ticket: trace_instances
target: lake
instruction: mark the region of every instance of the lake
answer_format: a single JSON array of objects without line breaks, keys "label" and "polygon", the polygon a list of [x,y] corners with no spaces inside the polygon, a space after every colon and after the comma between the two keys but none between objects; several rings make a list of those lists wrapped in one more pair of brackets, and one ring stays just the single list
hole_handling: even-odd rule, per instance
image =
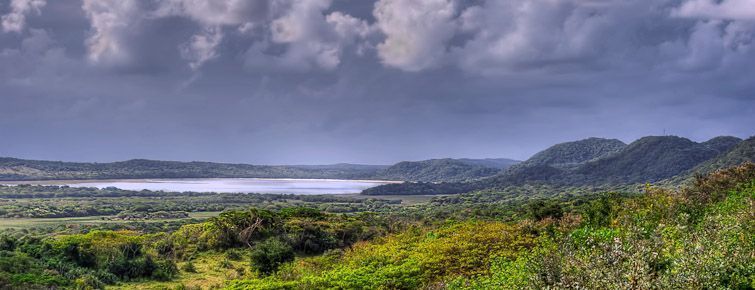
[{"label": "lake", "polygon": [[182,192],[190,191],[195,192],[249,193],[299,194],[304,195],[333,194],[351,194],[358,193],[365,189],[375,186],[398,182],[392,181],[366,180],[304,179],[276,179],[254,178],[200,178],[198,179],[130,179],[108,180],[66,180],[42,181],[0,182],[10,184],[67,185],[73,187],[95,187],[99,188],[114,187],[126,190],[142,190]]}]

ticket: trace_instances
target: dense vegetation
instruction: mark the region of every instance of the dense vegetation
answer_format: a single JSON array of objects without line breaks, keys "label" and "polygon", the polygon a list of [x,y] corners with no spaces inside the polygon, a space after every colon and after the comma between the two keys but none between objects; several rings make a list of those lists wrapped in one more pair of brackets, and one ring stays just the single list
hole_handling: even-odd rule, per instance
[{"label": "dense vegetation", "polygon": [[203,223],[184,225],[173,233],[141,234],[131,231],[93,231],[83,234],[66,234],[47,237],[4,235],[0,244],[0,288],[17,288],[21,289],[55,287],[97,288],[118,282],[146,279],[162,281],[174,278],[180,273],[175,261],[189,260],[200,252],[251,249],[255,268],[246,270],[269,274],[283,263],[290,261],[295,253],[310,255],[321,253],[329,249],[341,248],[382,233],[381,221],[368,215],[351,216],[326,214],[317,210],[299,207],[282,209],[276,212],[258,209],[225,212]]},{"label": "dense vegetation", "polygon": [[631,198],[607,195],[584,204],[575,211],[564,213],[556,203],[534,203],[529,209],[531,218],[513,222],[478,220],[464,221],[436,227],[417,227],[373,241],[360,243],[345,251],[321,257],[300,259],[272,276],[231,282],[230,289],[260,289],[381,288],[404,289],[427,288],[517,289],[530,288],[643,289],[717,288],[750,289],[755,286],[755,263],[751,257],[755,252],[755,221],[752,216],[755,193],[755,166],[750,165],[720,172],[706,178],[698,178],[692,187],[677,192],[649,187],[644,195]]},{"label": "dense vegetation", "polygon": [[[732,148],[729,151],[723,150],[723,154],[719,154],[716,158],[713,158],[699,165],[689,172],[692,174],[706,174],[721,168],[726,168],[747,162],[755,162],[754,158],[755,154],[755,137],[751,137],[741,142],[739,142],[728,148]],[[719,148],[721,146],[715,146]]]},{"label": "dense vegetation", "polygon": [[603,192],[605,188],[556,188],[546,185],[525,185],[498,192],[492,191],[438,197],[427,203],[396,207],[385,205],[375,212],[331,213],[316,209],[296,206],[268,210],[257,207],[226,211],[205,221],[184,224],[171,231],[150,233],[142,230],[87,230],[77,233],[7,231],[0,239],[0,288],[22,289],[69,288],[100,288],[111,284],[126,288],[183,289],[194,287],[222,287],[231,289],[514,289],[571,288],[604,289],[658,289],[707,288],[750,289],[755,286],[755,218],[755,164],[748,164],[698,177],[688,186],[676,191],[645,185],[641,194]]}]

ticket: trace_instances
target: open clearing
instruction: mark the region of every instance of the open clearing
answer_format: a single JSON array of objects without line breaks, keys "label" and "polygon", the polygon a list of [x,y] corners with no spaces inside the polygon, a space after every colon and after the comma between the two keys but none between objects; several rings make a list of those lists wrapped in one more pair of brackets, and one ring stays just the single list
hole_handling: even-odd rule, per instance
[{"label": "open clearing", "polygon": [[[67,225],[71,224],[84,225],[112,223],[147,222],[163,222],[173,220],[181,220],[179,219],[163,219],[141,220],[128,220],[108,219],[116,216],[88,216],[86,217],[50,218],[4,218],[0,219],[0,230],[13,228],[17,229],[41,227],[53,227],[61,225]],[[194,212],[189,214],[189,219],[204,219],[218,215],[221,212]]]}]

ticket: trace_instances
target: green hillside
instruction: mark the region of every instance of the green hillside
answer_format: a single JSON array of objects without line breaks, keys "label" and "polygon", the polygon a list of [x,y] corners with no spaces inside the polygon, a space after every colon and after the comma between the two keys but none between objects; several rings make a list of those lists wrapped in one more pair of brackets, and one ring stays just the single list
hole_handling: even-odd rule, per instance
[{"label": "green hillside", "polygon": [[610,156],[586,163],[574,170],[574,174],[584,177],[583,183],[636,183],[653,182],[672,177],[692,168],[720,154],[719,150],[715,150],[702,143],[697,143],[685,138],[670,136],[654,136],[642,138],[630,144],[620,151]]},{"label": "green hillside", "polygon": [[435,159],[420,161],[409,161],[401,162],[387,168],[379,173],[378,177],[382,179],[430,182],[457,182],[474,180],[494,175],[516,163],[516,161],[505,159],[448,159]]},{"label": "green hillside", "polygon": [[746,162],[755,162],[755,137],[751,137],[732,146],[730,150],[726,151],[714,158],[700,164],[693,169],[690,173],[706,174],[721,168],[731,167]]},{"label": "green hillside", "polygon": [[557,144],[537,153],[530,158],[515,167],[548,166],[559,168],[564,167],[571,167],[592,160],[607,156],[623,149],[627,145],[616,139],[593,138],[595,137],[577,141],[561,143]]},{"label": "green hillside", "polygon": [[594,138],[558,144],[536,154],[531,158],[496,175],[473,182],[463,183],[427,184],[397,184],[366,189],[363,194],[377,195],[402,194],[449,194],[488,189],[500,189],[528,184],[539,184],[557,186],[620,186],[657,182],[669,179],[681,181],[692,173],[704,173],[754,160],[753,138],[745,140],[727,136],[717,137],[705,142],[697,143],[685,138],[673,136],[651,136],[641,138],[627,145],[617,140]]}]

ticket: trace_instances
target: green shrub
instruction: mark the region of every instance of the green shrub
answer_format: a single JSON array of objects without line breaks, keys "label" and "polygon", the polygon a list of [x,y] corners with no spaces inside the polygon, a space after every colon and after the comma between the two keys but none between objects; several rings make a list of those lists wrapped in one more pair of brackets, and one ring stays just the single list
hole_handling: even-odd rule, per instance
[{"label": "green shrub", "polygon": [[155,262],[154,270],[151,274],[152,278],[159,281],[167,281],[173,279],[178,273],[178,269],[176,265],[172,261],[168,260],[159,260]]},{"label": "green shrub", "polygon": [[243,255],[242,251],[238,249],[230,249],[226,251],[225,254],[226,259],[234,261],[238,261],[242,259]]},{"label": "green shrub", "polygon": [[277,238],[270,238],[256,245],[251,254],[251,264],[253,268],[264,274],[269,274],[274,272],[284,263],[293,261],[295,256],[292,247]]}]

